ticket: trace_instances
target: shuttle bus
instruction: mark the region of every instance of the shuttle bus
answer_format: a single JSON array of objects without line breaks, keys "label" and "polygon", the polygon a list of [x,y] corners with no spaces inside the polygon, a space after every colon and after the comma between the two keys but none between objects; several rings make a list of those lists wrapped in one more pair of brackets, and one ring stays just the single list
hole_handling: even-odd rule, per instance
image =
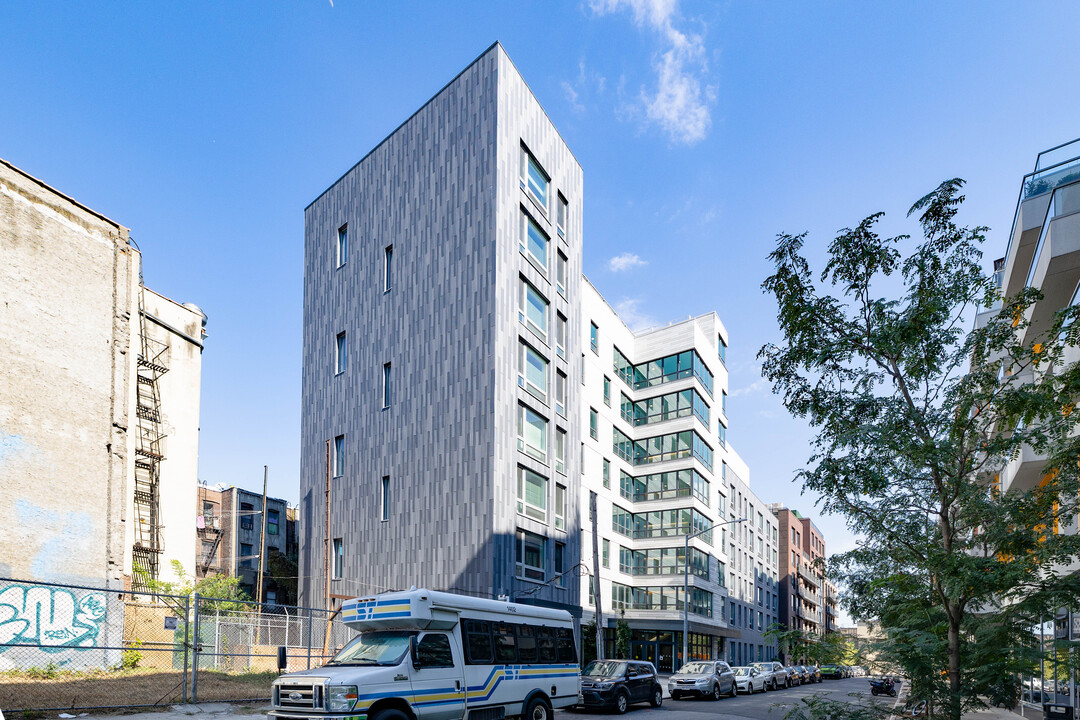
[{"label": "shuttle bus", "polygon": [[343,602],[341,620],[361,634],[345,646],[324,667],[282,675],[273,683],[271,716],[280,720],[498,720],[519,715],[525,720],[552,720],[552,709],[574,706],[579,695],[579,669],[571,615],[565,611],[428,590],[414,589]]}]

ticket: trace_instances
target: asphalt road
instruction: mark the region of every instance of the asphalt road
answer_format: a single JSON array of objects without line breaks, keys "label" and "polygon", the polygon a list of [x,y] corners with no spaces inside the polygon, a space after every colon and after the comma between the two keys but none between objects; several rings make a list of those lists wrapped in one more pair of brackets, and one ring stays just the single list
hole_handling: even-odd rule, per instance
[{"label": "asphalt road", "polygon": [[[834,700],[840,700],[856,704],[875,702],[892,705],[894,698],[882,697],[871,699],[868,678],[851,678],[844,680],[825,680],[819,684],[812,684],[751,695],[741,695],[716,701],[693,698],[675,701],[666,696],[661,708],[653,708],[646,703],[633,705],[626,714],[626,720],[778,720],[802,699],[817,694],[822,694]],[[593,718],[602,718],[609,720],[614,716],[613,712],[596,714],[579,711],[557,711],[555,720],[587,720]]]}]

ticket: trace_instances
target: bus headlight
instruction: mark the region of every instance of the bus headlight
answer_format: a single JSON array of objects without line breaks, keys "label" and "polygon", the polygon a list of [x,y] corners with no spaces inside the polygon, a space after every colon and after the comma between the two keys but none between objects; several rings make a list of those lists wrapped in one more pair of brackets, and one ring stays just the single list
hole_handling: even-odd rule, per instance
[{"label": "bus headlight", "polygon": [[330,686],[327,690],[327,711],[351,711],[357,700],[357,686],[352,685],[348,686]]}]

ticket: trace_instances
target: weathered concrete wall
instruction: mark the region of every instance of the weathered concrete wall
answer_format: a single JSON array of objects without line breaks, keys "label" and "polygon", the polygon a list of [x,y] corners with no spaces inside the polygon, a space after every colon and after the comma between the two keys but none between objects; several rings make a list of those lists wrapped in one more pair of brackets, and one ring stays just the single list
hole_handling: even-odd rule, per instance
[{"label": "weathered concrete wall", "polygon": [[0,518],[0,576],[101,586],[119,584],[123,568],[123,533],[128,414],[127,355],[130,343],[129,311],[132,281],[138,277],[126,230],[0,160],[0,342]]}]

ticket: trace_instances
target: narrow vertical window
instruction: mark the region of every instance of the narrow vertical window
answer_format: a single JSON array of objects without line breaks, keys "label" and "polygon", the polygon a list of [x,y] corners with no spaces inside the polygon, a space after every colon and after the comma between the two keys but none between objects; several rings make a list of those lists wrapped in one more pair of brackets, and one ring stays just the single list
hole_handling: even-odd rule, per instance
[{"label": "narrow vertical window", "polygon": [[554,542],[554,562],[555,586],[561,588],[565,587],[565,580],[564,573],[566,572],[565,563],[565,543]]},{"label": "narrow vertical window", "polygon": [[604,537],[602,540],[602,566],[607,569],[610,565],[610,541]]},{"label": "narrow vertical window", "polygon": [[728,395],[726,391],[722,391],[722,398],[721,409],[726,417],[726,403]]},{"label": "narrow vertical window", "polygon": [[384,251],[384,291],[389,291],[392,286],[392,271],[393,245],[386,247]]},{"label": "narrow vertical window", "polygon": [[561,530],[565,530],[566,518],[566,487],[560,484],[555,484],[555,528]]},{"label": "narrow vertical window", "polygon": [[604,488],[610,488],[610,475],[611,467],[610,460],[604,457],[603,462],[603,477],[602,475],[603,483]]},{"label": "narrow vertical window", "polygon": [[595,323],[590,323],[590,345],[592,350],[594,354],[598,354],[598,336],[599,332],[598,327]]},{"label": "narrow vertical window", "polygon": [[556,471],[562,474],[566,475],[566,460],[567,436],[566,431],[558,428],[556,432],[555,457],[555,465]]},{"label": "narrow vertical window", "polygon": [[345,448],[344,443],[345,439],[345,435],[337,435],[334,440],[333,477],[339,477],[344,475],[344,452]]},{"label": "narrow vertical window", "polygon": [[725,342],[722,337],[718,337],[718,355],[721,362],[726,366],[726,350],[727,346]]},{"label": "narrow vertical window", "polygon": [[559,193],[557,197],[556,223],[557,227],[557,231],[560,237],[565,237],[568,218],[568,200]]},{"label": "narrow vertical window", "polygon": [[382,476],[381,485],[380,519],[384,522],[389,520],[389,496],[390,476]]},{"label": "narrow vertical window", "polygon": [[560,313],[557,313],[556,324],[556,352],[559,357],[565,359],[565,354],[567,327],[567,318]]},{"label": "narrow vertical window", "polygon": [[521,183],[544,210],[548,213],[548,194],[550,181],[549,177],[529,151],[522,146],[522,174]]},{"label": "narrow vertical window", "polygon": [[333,562],[332,579],[341,579],[343,576],[344,554],[342,538],[335,538],[333,541]]},{"label": "narrow vertical window", "polygon": [[346,333],[342,332],[336,335],[336,347],[335,374],[340,374],[346,371]]},{"label": "narrow vertical window", "polygon": [[722,447],[726,447],[726,432],[727,428],[723,423],[719,423],[719,430],[718,437],[719,443]]},{"label": "narrow vertical window", "polygon": [[347,224],[341,226],[338,230],[338,238],[337,247],[336,266],[341,267],[346,263],[348,251],[348,229]]},{"label": "narrow vertical window", "polygon": [[594,440],[598,438],[598,414],[596,410],[590,407],[590,437]]},{"label": "narrow vertical window", "polygon": [[567,386],[567,376],[561,371],[557,371],[555,392],[556,400],[556,412],[560,415],[566,418]]},{"label": "narrow vertical window", "polygon": [[565,255],[560,250],[557,255],[556,281],[558,293],[565,298],[567,297],[567,265],[568,261]]},{"label": "narrow vertical window", "polygon": [[392,395],[391,394],[391,363],[384,363],[383,370],[383,407],[386,408],[390,407]]},{"label": "narrow vertical window", "polygon": [[604,376],[603,381],[603,397],[605,405],[609,407],[611,406],[611,381],[608,376]]}]

